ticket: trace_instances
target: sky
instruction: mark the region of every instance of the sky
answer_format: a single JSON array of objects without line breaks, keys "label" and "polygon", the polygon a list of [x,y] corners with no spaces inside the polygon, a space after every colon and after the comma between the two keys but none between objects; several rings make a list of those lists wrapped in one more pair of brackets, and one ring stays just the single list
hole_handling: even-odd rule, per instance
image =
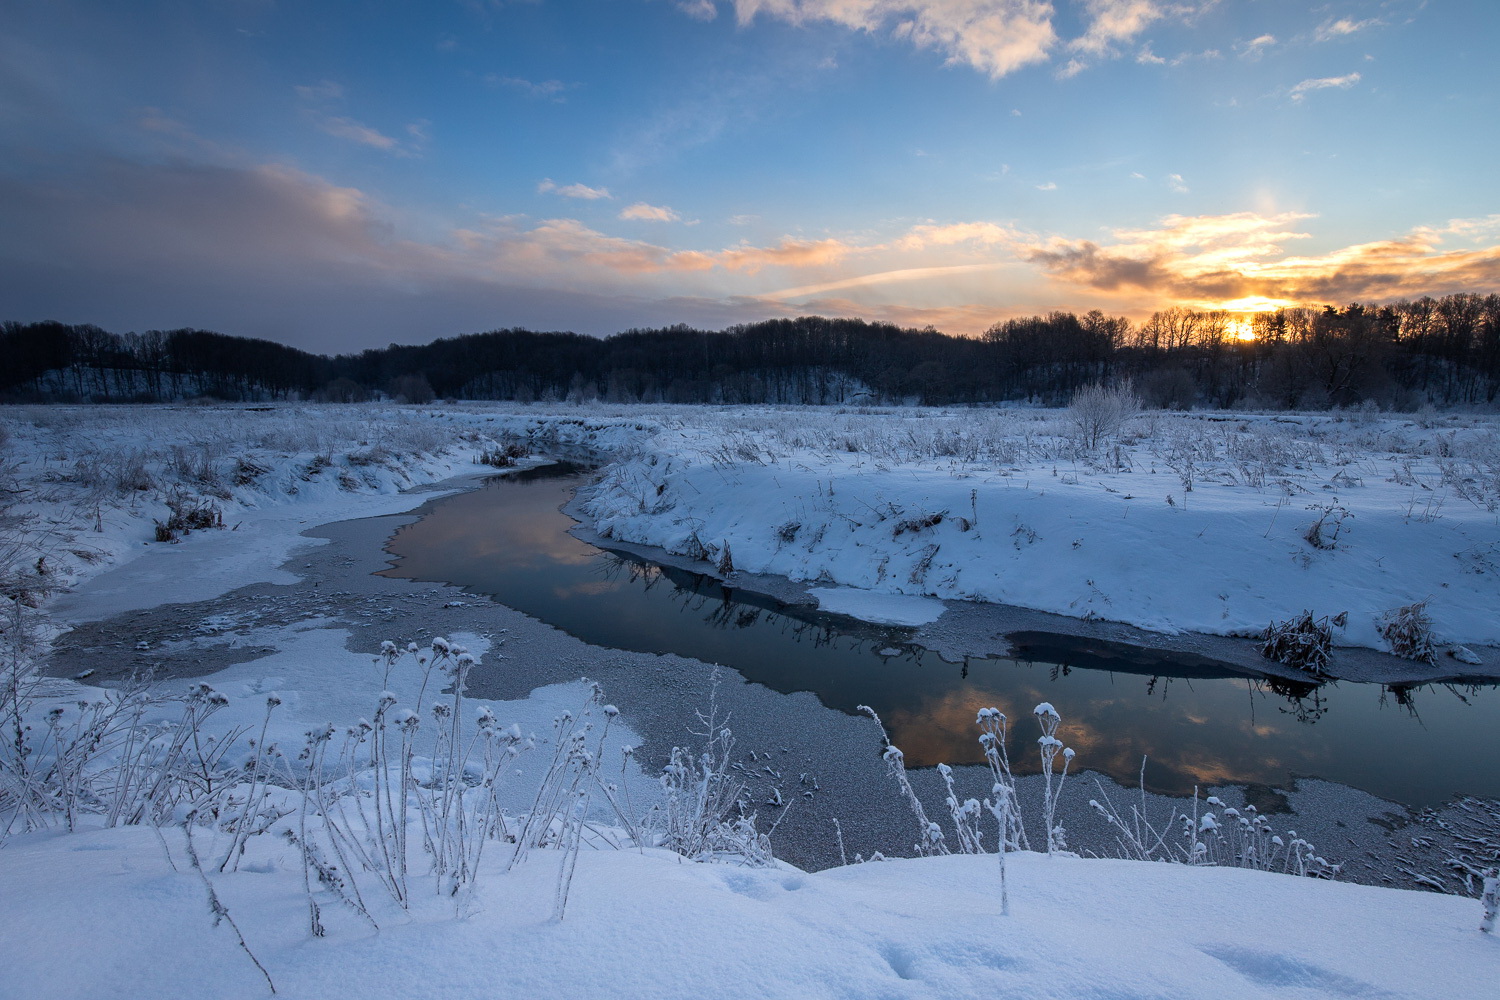
[{"label": "sky", "polygon": [[972,336],[1011,316],[1096,309],[1138,320],[1169,306],[1239,310],[1500,290],[1499,89],[1494,74],[1500,5],[1489,0],[1339,0],[1321,5],[1279,0],[1114,0],[306,0],[0,0],[0,319],[90,322],[115,331],[199,327],[336,352],[514,326],[595,334],[682,322],[708,328],[802,314],[854,316]]}]

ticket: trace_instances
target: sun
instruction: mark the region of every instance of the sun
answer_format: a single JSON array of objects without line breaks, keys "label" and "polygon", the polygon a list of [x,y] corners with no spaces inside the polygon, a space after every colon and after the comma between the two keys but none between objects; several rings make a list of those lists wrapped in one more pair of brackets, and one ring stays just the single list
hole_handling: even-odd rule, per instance
[{"label": "sun", "polygon": [[1227,331],[1235,339],[1239,341],[1252,341],[1256,339],[1252,318],[1254,314],[1239,314],[1231,317],[1227,323]]}]

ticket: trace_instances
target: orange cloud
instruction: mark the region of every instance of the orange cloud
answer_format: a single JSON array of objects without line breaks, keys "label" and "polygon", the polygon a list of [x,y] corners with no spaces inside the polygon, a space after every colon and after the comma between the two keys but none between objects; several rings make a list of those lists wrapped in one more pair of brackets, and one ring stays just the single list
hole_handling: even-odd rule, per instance
[{"label": "orange cloud", "polygon": [[1385,299],[1500,287],[1500,245],[1445,249],[1440,245],[1453,238],[1480,242],[1500,237],[1500,216],[1451,221],[1443,227],[1422,227],[1402,237],[1351,245],[1321,254],[1283,257],[1286,242],[1311,238],[1288,227],[1310,216],[1296,212],[1267,216],[1249,212],[1218,216],[1168,216],[1157,230],[1117,230],[1113,244],[1058,238],[1034,242],[1021,253],[1062,281],[1110,293],[1146,292],[1169,303],[1213,308],[1229,300],[1254,300],[1283,303],[1319,303]]},{"label": "orange cloud", "polygon": [[713,255],[714,261],[727,270],[754,273],[766,267],[798,267],[821,266],[837,263],[854,252],[855,248],[839,240],[829,239],[815,241],[797,240],[789,237],[772,247],[739,247],[725,250]]}]

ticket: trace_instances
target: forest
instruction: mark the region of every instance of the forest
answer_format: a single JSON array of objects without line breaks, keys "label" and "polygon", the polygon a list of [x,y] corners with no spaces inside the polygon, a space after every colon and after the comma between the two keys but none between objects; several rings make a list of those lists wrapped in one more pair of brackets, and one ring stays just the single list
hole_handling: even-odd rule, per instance
[{"label": "forest", "polygon": [[630,329],[601,339],[574,333],[502,329],[329,357],[275,342],[191,329],[116,334],[95,326],[42,322],[0,324],[0,402],[153,402],[204,399],[252,402],[305,399],[348,402],[383,397],[418,404],[438,399],[743,404],[971,404],[1017,401],[1057,405],[1087,384],[1130,380],[1146,404],[1164,408],[1322,409],[1370,404],[1386,409],[1493,404],[1500,393],[1500,295],[1456,294],[1377,305],[1286,309],[1249,316],[1181,308],[1162,309],[1140,324],[1094,311],[1008,319],[974,338],[853,319],[810,317],[770,320],[711,332],[682,325],[656,329]]}]

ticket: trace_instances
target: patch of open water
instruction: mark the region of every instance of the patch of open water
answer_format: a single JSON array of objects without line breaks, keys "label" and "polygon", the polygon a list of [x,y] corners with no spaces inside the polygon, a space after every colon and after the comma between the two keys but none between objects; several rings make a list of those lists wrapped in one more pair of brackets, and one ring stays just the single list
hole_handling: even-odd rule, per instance
[{"label": "patch of open water", "polygon": [[1189,795],[1194,786],[1233,784],[1286,788],[1294,776],[1320,777],[1414,806],[1436,805],[1459,793],[1500,798],[1500,770],[1493,766],[1494,739],[1500,728],[1500,698],[1493,685],[1430,685],[1393,689],[1358,683],[1299,684],[1250,676],[1214,661],[1113,644],[1086,645],[1041,633],[1012,635],[1019,655],[948,662],[912,642],[910,628],[873,625],[779,601],[634,555],[602,549],[568,534],[576,522],[559,510],[588,476],[576,466],[562,463],[490,480],[477,490],[438,502],[425,517],[399,530],[386,546],[395,561],[382,575],[451,584],[485,595],[595,645],[641,652],[672,653],[726,666],[778,692],[810,691],[831,709],[853,713],[861,703],[875,707],[912,766],[982,762],[974,720],[978,708],[995,705],[1013,719],[1011,758],[1020,774],[1036,768],[1030,709],[1041,700],[1055,704],[1065,720],[1059,735],[1078,752],[1076,764],[1134,787],[1146,754],[1145,784],[1153,791]]}]

